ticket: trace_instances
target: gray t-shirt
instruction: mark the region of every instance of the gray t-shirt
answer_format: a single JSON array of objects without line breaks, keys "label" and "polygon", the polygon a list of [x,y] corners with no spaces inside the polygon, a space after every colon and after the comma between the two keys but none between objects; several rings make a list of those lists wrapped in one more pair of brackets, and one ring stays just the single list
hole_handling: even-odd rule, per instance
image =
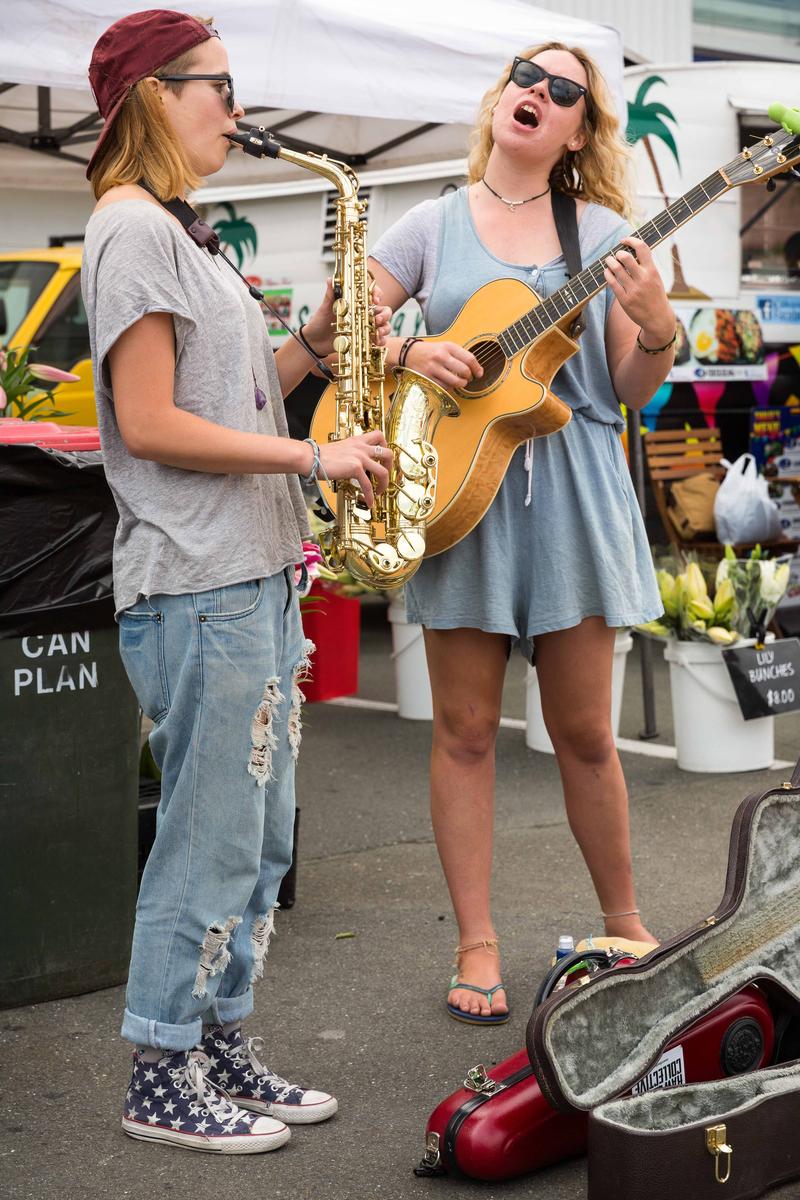
[{"label": "gray t-shirt", "polygon": [[[166,312],[173,315],[176,349],[174,405],[227,428],[266,435],[289,436],[274,358],[261,308],[228,266],[198,247],[168,212],[145,200],[125,200],[101,209],[88,221],[82,265],[82,287],[89,325],[98,419],[106,473],[120,515],[114,546],[114,586],[117,613],[144,595],[197,592],[274,574],[302,559],[301,541],[308,529],[305,504],[297,476],[280,474],[220,474],[183,469],[135,458],[126,450],[117,423],[107,355],[121,334],[147,313]],[[267,401],[259,411],[255,397],[256,384]]]}]

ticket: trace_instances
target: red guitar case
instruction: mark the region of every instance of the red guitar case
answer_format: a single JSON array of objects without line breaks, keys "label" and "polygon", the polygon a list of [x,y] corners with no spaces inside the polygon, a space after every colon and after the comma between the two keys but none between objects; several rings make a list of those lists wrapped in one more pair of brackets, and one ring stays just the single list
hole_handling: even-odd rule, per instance
[{"label": "red guitar case", "polygon": [[[427,1125],[425,1154],[417,1174],[461,1174],[488,1181],[502,1180],[550,1165],[585,1152],[589,1111],[613,1101],[614,1138],[624,1137],[627,1111],[638,1136],[636,1153],[647,1155],[648,1136],[641,1131],[642,1094],[664,1088],[684,1088],[688,1098],[694,1085],[751,1074],[756,1097],[763,1068],[800,1057],[800,764],[791,781],[745,799],[734,817],[724,897],[713,915],[661,945],[639,961],[598,972],[582,986],[567,986],[535,1008],[528,1026],[526,1049],[488,1071],[473,1067],[463,1085],[435,1109]],[[680,1103],[680,1093],[670,1091],[669,1113]],[[606,1135],[609,1122],[594,1125]],[[657,1097],[647,1111],[659,1112]]]},{"label": "red guitar case", "polygon": [[[415,1171],[418,1175],[462,1175],[485,1181],[499,1181],[522,1175],[585,1153],[587,1142],[588,1113],[580,1111],[560,1112],[546,1100],[534,1074],[527,1050],[522,1050],[487,1071],[482,1065],[470,1069],[463,1085],[438,1105],[429,1118],[425,1139],[425,1155]],[[726,1001],[676,1039],[635,1091],[639,1094],[659,1088],[701,1082],[756,1069],[772,1061],[775,1042],[774,1024],[767,998],[753,985]]]}]

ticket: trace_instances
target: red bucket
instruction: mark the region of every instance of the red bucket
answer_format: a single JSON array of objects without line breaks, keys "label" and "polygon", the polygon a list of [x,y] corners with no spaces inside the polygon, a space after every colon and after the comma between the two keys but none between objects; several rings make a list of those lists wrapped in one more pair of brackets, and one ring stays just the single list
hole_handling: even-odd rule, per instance
[{"label": "red bucket", "polygon": [[317,702],[354,694],[358,689],[358,671],[360,628],[360,604],[359,599],[339,596],[318,580],[313,583],[301,610],[305,635],[315,643],[316,650],[312,657],[311,677],[301,685],[307,702]]}]

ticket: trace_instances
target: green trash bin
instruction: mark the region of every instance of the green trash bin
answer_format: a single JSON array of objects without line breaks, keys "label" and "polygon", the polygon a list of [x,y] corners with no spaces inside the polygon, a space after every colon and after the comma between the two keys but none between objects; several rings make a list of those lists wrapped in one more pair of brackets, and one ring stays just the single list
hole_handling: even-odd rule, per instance
[{"label": "green trash bin", "polygon": [[116,513],[100,466],[77,469],[29,447],[0,447],[0,854],[4,936],[0,967],[0,1008],[50,1000],[118,984],[126,979],[137,889],[139,709],[120,659],[110,593],[110,552]]}]

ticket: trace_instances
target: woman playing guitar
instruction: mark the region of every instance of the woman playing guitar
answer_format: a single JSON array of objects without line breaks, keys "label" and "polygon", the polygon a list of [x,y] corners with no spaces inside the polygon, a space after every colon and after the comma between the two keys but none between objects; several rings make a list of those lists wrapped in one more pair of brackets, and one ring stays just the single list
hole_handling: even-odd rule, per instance
[{"label": "woman playing guitar", "polygon": [[[676,322],[648,246],[628,234],[627,153],[605,84],[594,62],[582,51],[552,43],[526,50],[484,97],[474,137],[467,187],[415,207],[377,242],[370,265],[387,304],[396,309],[412,295],[420,301],[430,334],[447,329],[468,297],[491,279],[516,278],[546,297],[564,284],[568,276],[550,204],[553,188],[576,197],[581,260],[589,263],[623,240],[632,250],[607,259],[606,288],[585,307],[581,350],[557,374],[553,389],[573,413],[564,430],[518,449],[484,520],[452,548],[426,560],[405,589],[408,619],[423,624],[434,707],[431,791],[433,828],[459,928],[456,970],[446,1003],[451,1016],[480,1023],[500,1023],[509,1017],[490,906],[495,745],[506,663],[515,645],[537,666],[544,718],[558,758],[569,823],[589,868],[608,934],[653,942],[639,917],[632,875],[626,786],[611,731],[611,676],[615,629],[655,618],[662,612],[645,532],[620,443],[621,404],[641,409],[664,380],[672,364]],[[478,358],[456,342],[406,341],[389,339],[389,366],[401,361],[453,391],[483,373]]]}]

